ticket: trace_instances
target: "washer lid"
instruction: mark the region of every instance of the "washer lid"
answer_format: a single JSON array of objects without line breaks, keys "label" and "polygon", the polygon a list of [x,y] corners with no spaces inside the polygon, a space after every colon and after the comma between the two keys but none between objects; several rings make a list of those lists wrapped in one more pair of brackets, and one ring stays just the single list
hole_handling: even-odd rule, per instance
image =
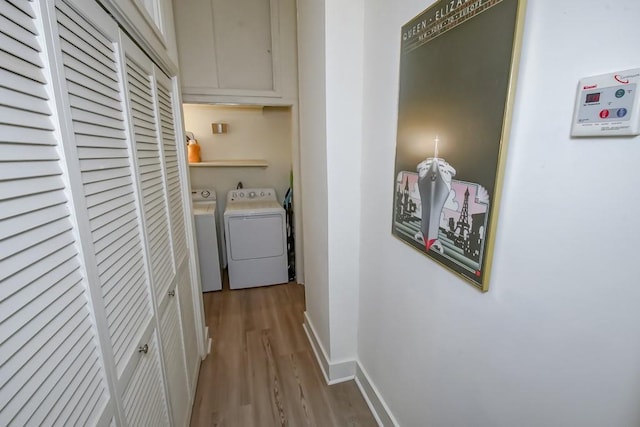
[{"label": "washer lid", "polygon": [[235,202],[227,204],[224,215],[227,216],[233,215],[234,216],[240,216],[271,213],[285,214],[285,212],[283,207],[276,201],[244,201],[242,202]]},{"label": "washer lid", "polygon": [[215,214],[216,208],[216,202],[201,202],[193,201],[193,215],[211,215]]}]

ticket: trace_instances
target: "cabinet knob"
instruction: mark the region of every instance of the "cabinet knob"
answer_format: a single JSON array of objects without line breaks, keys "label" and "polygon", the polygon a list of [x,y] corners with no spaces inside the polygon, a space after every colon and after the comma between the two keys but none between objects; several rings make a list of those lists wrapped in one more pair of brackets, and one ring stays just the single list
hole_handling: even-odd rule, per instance
[{"label": "cabinet knob", "polygon": [[169,296],[174,297],[175,295],[175,290],[170,290],[168,293]]},{"label": "cabinet knob", "polygon": [[141,353],[147,354],[149,349],[149,348],[148,344],[143,345],[145,346],[141,346],[138,348],[138,352]]}]

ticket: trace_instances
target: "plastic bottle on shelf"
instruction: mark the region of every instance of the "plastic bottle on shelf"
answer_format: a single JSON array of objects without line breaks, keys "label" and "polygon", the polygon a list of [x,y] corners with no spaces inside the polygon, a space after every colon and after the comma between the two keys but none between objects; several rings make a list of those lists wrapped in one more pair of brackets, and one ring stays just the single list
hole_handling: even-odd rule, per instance
[{"label": "plastic bottle on shelf", "polygon": [[200,146],[195,139],[191,139],[188,144],[188,162],[191,163],[197,163],[201,162],[200,150]]}]

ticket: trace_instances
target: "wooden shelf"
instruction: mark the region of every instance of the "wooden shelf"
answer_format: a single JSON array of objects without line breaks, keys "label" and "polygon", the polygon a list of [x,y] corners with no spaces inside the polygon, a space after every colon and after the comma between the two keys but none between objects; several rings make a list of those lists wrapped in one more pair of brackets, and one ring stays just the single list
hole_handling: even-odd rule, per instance
[{"label": "wooden shelf", "polygon": [[269,166],[268,162],[266,160],[258,159],[230,159],[228,160],[208,160],[197,163],[189,163],[189,167],[256,167],[265,168]]}]

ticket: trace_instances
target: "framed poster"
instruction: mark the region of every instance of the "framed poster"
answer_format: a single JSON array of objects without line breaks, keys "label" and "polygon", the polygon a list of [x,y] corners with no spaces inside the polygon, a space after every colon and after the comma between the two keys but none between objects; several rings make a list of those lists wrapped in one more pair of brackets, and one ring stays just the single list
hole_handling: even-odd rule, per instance
[{"label": "framed poster", "polygon": [[396,148],[393,219],[392,234],[485,292],[488,288],[497,217],[515,84],[525,5],[525,0],[440,0],[402,27],[398,120]]}]

